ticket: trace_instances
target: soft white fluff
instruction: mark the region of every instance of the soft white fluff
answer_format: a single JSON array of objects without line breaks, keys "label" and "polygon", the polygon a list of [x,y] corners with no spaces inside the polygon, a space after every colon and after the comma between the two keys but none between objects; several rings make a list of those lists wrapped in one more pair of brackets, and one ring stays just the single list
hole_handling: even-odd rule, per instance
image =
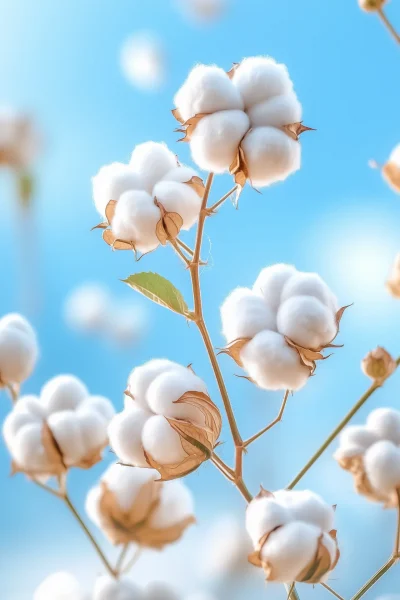
[{"label": "soft white fluff", "polygon": [[173,429],[164,416],[160,415],[156,415],[147,420],[143,428],[142,437],[142,442],[144,450],[156,461],[160,464],[168,465],[181,462],[185,459],[187,455],[182,445],[180,435]]},{"label": "soft white fluff", "polygon": [[47,577],[39,586],[35,591],[33,596],[33,600],[89,600],[89,596],[84,592],[76,578],[72,574],[65,572],[57,572]]},{"label": "soft white fluff", "polygon": [[273,97],[291,93],[293,89],[293,85],[289,76],[288,70],[285,65],[277,63],[273,58],[261,56],[245,58],[235,71],[233,78],[233,83],[240,92],[246,108],[252,107]]},{"label": "soft white fluff", "polygon": [[40,398],[30,396],[22,397],[5,420],[3,427],[3,434],[8,448],[17,466],[26,471],[45,475],[51,471],[51,464],[42,441],[43,426],[47,424],[62,454],[63,463],[67,466],[74,466],[86,460],[90,460],[106,446],[108,440],[107,433],[107,426],[114,414],[113,406],[106,398],[99,396],[89,396],[87,389],[79,379],[69,375],[54,377],[43,387]]},{"label": "soft white fluff", "polygon": [[302,365],[297,351],[289,346],[285,339],[285,335],[298,345],[311,349],[320,348],[332,341],[337,332],[336,316],[337,308],[336,299],[325,282],[315,273],[299,273],[293,265],[278,264],[262,269],[252,289],[238,288],[232,292],[221,306],[222,331],[228,343],[240,338],[252,338],[242,349],[240,356],[245,369],[259,387],[272,390],[283,389],[298,390],[305,384],[309,375],[309,369]]},{"label": "soft white fluff", "polygon": [[252,127],[268,127],[268,126],[280,128],[290,123],[296,123],[301,121],[302,109],[301,105],[296,96],[293,92],[286,95],[278,96],[273,97],[261,103],[255,105],[247,111],[250,121]]},{"label": "soft white fluff", "polygon": [[136,174],[128,165],[121,163],[115,162],[108,165],[101,167],[97,174],[92,179],[93,198],[96,208],[102,217],[105,217],[105,210],[108,203],[112,200],[119,200],[121,194],[129,190],[138,190],[142,188],[142,183],[137,172]]},{"label": "soft white fluff", "polygon": [[151,582],[145,587],[144,592],[144,596],[143,600],[181,600],[180,596],[175,589],[170,586],[170,585],[163,582]]},{"label": "soft white fluff", "polygon": [[122,194],[116,206],[114,217],[112,221],[112,232],[117,239],[133,243],[136,249],[140,252],[145,253],[155,249],[160,244],[156,234],[156,226],[161,217],[160,210],[156,207],[150,194],[144,191],[138,191],[132,190]]},{"label": "soft white fluff", "polygon": [[157,201],[162,204],[166,211],[179,214],[183,220],[182,229],[188,230],[194,225],[197,220],[201,205],[201,198],[194,189],[185,183],[181,183],[174,181],[162,181],[156,184],[153,190],[153,194]]},{"label": "soft white fluff", "polygon": [[400,167],[400,144],[398,144],[392,151],[390,155],[389,162],[392,163],[397,166]]},{"label": "soft white fluff", "polygon": [[177,167],[177,162],[176,155],[169,149],[165,143],[160,143],[149,141],[136,146],[133,151],[130,160],[130,165],[134,170],[142,178],[144,189],[152,195],[153,189],[157,182],[163,178],[168,172]]},{"label": "soft white fluff", "polygon": [[117,580],[107,575],[103,575],[96,580],[93,596],[93,600],[143,600],[142,593],[139,587],[130,579],[126,577],[122,577]]},{"label": "soft white fluff", "polygon": [[27,320],[19,314],[11,313],[0,319],[0,385],[20,384],[29,377],[35,366],[38,356],[38,346],[35,332]]},{"label": "soft white fluff", "polygon": [[365,470],[369,480],[373,487],[378,491],[389,493],[400,488],[400,448],[396,446],[390,441],[384,440],[378,442],[373,445],[365,452],[364,459]]},{"label": "soft white fluff", "polygon": [[167,528],[179,523],[189,517],[194,516],[194,500],[192,494],[187,486],[181,481],[175,480],[164,483],[162,488],[160,502],[157,508],[152,514],[149,523],[153,528]]},{"label": "soft white fluff", "polygon": [[237,519],[234,515],[220,515],[217,521],[212,526],[205,537],[204,542],[200,547],[199,558],[204,576],[223,580],[226,578],[236,578],[241,576],[248,565],[248,556],[252,549],[251,544],[242,521]]},{"label": "soft white fluff", "polygon": [[121,460],[124,463],[141,467],[147,467],[148,465],[143,451],[142,438],[143,427],[151,415],[138,407],[132,406],[117,414],[112,420],[108,428],[108,433],[111,445],[114,451]]},{"label": "soft white fluff", "polygon": [[74,289],[69,293],[65,301],[64,308],[64,315],[68,325],[72,328],[78,331],[89,332],[102,330],[106,325],[110,307],[110,298],[108,292],[105,287],[98,283],[85,283]]},{"label": "soft white fluff", "polygon": [[166,75],[165,52],[163,45],[160,39],[153,34],[145,33],[136,33],[127,39],[122,46],[120,59],[122,71],[128,81],[134,86],[143,90],[150,91],[158,89],[163,83]]}]

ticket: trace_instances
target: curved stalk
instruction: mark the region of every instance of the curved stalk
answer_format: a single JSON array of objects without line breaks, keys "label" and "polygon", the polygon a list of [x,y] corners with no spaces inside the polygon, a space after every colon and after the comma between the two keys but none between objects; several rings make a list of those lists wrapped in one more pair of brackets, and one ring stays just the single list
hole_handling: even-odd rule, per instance
[{"label": "curved stalk", "polygon": [[399,45],[400,43],[400,36],[397,32],[392,24],[389,20],[382,8],[378,8],[377,11],[378,15],[389,32],[394,39]]},{"label": "curved stalk", "polygon": [[264,434],[271,429],[278,423],[282,420],[283,414],[286,407],[287,401],[291,390],[286,390],[279,412],[276,418],[264,428],[256,434],[254,435],[243,443],[244,448],[246,448]]},{"label": "curved stalk", "polygon": [[352,600],[358,600],[368,592],[377,582],[395,563],[396,559],[392,557],[386,564],[381,567],[361,589],[350,599]]}]

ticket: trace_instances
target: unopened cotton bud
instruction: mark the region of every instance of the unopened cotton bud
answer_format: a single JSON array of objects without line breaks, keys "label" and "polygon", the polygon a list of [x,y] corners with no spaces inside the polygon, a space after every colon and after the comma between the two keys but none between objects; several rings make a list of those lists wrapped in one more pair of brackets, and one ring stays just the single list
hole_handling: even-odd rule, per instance
[{"label": "unopened cotton bud", "polygon": [[123,73],[128,81],[134,86],[143,90],[149,91],[158,89],[163,83],[165,78],[165,52],[161,40],[153,34],[145,33],[137,33],[126,40],[123,45],[121,51],[121,66]]},{"label": "unopened cotton bud", "polygon": [[128,165],[116,162],[102,167],[97,174],[92,178],[93,198],[96,208],[102,217],[104,217],[107,204],[112,200],[119,200],[121,194],[129,190],[137,190],[141,189],[142,183],[137,173],[133,172],[132,168]]},{"label": "unopened cotton bud", "polygon": [[351,425],[343,430],[340,436],[340,448],[334,456],[339,460],[362,455],[373,444],[378,441],[377,433],[363,426]]},{"label": "unopened cotton bud", "polygon": [[57,572],[47,577],[39,586],[34,593],[33,600],[89,600],[89,596],[84,592],[77,579],[72,574],[65,572]]},{"label": "unopened cotton bud", "polygon": [[225,300],[221,307],[222,331],[228,342],[241,338],[251,338],[264,329],[276,330],[276,318],[274,312],[269,308],[261,297],[256,295],[247,288],[236,288]]},{"label": "unopened cotton bud", "polygon": [[121,577],[117,579],[113,578],[108,575],[103,575],[97,579],[94,589],[93,600],[142,600],[142,593],[139,587],[130,579],[126,577]]},{"label": "unopened cotton bud", "polygon": [[398,254],[395,260],[390,278],[386,281],[386,286],[390,294],[395,298],[400,298],[400,254]]},{"label": "unopened cotton bud", "polygon": [[396,362],[390,354],[382,347],[377,347],[376,349],[368,353],[366,357],[362,360],[361,365],[363,372],[375,382],[375,383],[380,384],[396,370]]},{"label": "unopened cotton bud", "polygon": [[26,319],[20,315],[15,313],[11,313],[0,319],[0,387],[6,385],[20,384],[29,377],[35,366],[38,355],[38,346],[35,332]]},{"label": "unopened cotton bud", "polygon": [[366,11],[367,12],[372,12],[380,10],[383,6],[385,4],[386,0],[358,0],[360,8]]},{"label": "unopened cotton bud", "polygon": [[316,298],[309,296],[294,296],[283,302],[280,307],[277,314],[277,319],[278,331],[300,346],[311,349],[318,349],[330,343],[334,338],[337,332],[337,327],[334,313],[325,306]]}]

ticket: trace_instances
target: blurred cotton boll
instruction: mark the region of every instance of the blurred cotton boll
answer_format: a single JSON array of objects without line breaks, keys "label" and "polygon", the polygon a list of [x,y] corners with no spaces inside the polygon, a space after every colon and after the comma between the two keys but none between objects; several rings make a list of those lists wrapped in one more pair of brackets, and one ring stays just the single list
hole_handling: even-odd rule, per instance
[{"label": "blurred cotton boll", "polygon": [[64,314],[67,324],[72,328],[78,331],[89,332],[98,332],[104,329],[109,315],[111,299],[108,291],[104,286],[99,283],[84,283],[71,291],[66,298],[64,306]]},{"label": "blurred cotton boll", "polygon": [[132,580],[126,577],[122,577],[117,580],[105,575],[98,578],[95,585],[93,596],[93,600],[143,600],[142,592],[141,591]]},{"label": "blurred cotton boll", "polygon": [[225,13],[228,6],[228,0],[175,0],[176,7],[188,18],[200,24],[208,24],[217,20]]},{"label": "blurred cotton boll", "polygon": [[16,313],[11,313],[0,319],[0,388],[3,386],[18,386],[29,377],[35,366],[37,359],[39,350],[35,332],[29,322],[22,316]]},{"label": "blurred cotton boll", "polygon": [[0,166],[2,165],[19,169],[27,169],[33,162],[40,151],[41,143],[41,138],[33,120],[29,116],[10,107],[0,107]]},{"label": "blurred cotton boll", "polygon": [[154,91],[160,88],[164,82],[166,77],[166,61],[165,50],[162,42],[153,32],[140,32],[133,35],[124,42],[121,51],[121,66],[123,73],[126,78],[134,87],[147,91]]},{"label": "blurred cotton boll", "polygon": [[201,592],[196,592],[186,597],[185,600],[217,600],[215,596],[207,592],[205,592],[199,591]]},{"label": "blurred cotton boll", "polygon": [[33,600],[89,600],[89,595],[84,592],[79,583],[74,576],[66,572],[57,572],[47,577],[39,586],[34,593]]},{"label": "blurred cotton boll", "polygon": [[150,582],[146,587],[144,591],[144,595],[143,600],[182,600],[181,596],[177,592],[176,590],[167,584],[162,582]]},{"label": "blurred cotton boll", "polygon": [[120,346],[125,346],[132,343],[135,344],[139,343],[146,334],[150,324],[149,314],[147,309],[144,305],[140,305],[132,302],[122,301],[115,301],[108,316],[107,325],[108,338]]}]

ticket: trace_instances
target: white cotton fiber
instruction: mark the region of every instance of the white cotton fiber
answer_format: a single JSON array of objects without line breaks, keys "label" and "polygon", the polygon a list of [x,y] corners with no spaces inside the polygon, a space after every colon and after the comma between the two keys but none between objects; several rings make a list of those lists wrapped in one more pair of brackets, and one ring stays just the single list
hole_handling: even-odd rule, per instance
[{"label": "white cotton fiber", "polygon": [[390,155],[389,161],[399,167],[400,167],[400,144],[398,144],[392,151]]},{"label": "white cotton fiber", "polygon": [[108,441],[107,430],[108,421],[101,414],[94,410],[89,406],[78,407],[76,413],[76,417],[78,421],[80,434],[84,450],[83,456],[89,455],[94,448],[98,448],[106,446]]},{"label": "white cotton fiber", "polygon": [[379,439],[374,431],[364,426],[355,425],[346,427],[342,432],[340,436],[340,452],[342,457],[363,455],[366,450]]},{"label": "white cotton fiber", "polygon": [[10,313],[0,318],[0,326],[6,328],[11,327],[20,331],[24,333],[31,338],[36,339],[36,334],[33,328],[27,319],[18,313]]},{"label": "white cotton fiber", "polygon": [[249,505],[246,511],[246,528],[255,547],[263,537],[278,527],[285,525],[293,520],[291,515],[287,508],[276,501],[272,498],[255,498]]},{"label": "white cotton fiber", "polygon": [[160,181],[165,181],[182,183],[186,183],[190,181],[194,177],[198,176],[198,174],[193,168],[183,165],[181,166],[176,166],[172,169],[166,173]]},{"label": "white cotton fiber", "polygon": [[82,409],[89,409],[97,412],[104,420],[108,422],[115,415],[115,410],[113,405],[110,400],[102,396],[94,395],[96,396],[88,396],[81,404],[79,408]]},{"label": "white cotton fiber", "polygon": [[107,486],[108,489],[113,492],[118,503],[123,511],[129,511],[132,507],[142,487],[150,481],[153,481],[159,478],[157,471],[149,468],[144,469],[132,467],[131,468],[115,463],[106,470],[101,479]]},{"label": "white cotton fiber", "polygon": [[121,577],[117,580],[107,575],[103,575],[97,579],[94,589],[93,600],[143,600],[142,593],[133,581],[125,577]]},{"label": "white cotton fiber", "polygon": [[155,35],[144,32],[140,32],[133,35],[126,40],[122,46],[120,58],[121,68],[123,73],[128,81],[134,86],[142,90],[149,91],[157,90],[163,84],[166,74],[166,69],[165,50],[161,40]]},{"label": "white cotton fiber", "polygon": [[48,419],[48,423],[54,437],[64,457],[64,461],[66,465],[71,465],[81,460],[85,454],[85,448],[83,440],[79,421],[73,411],[64,410],[50,415]]},{"label": "white cotton fiber", "polygon": [[[28,410],[14,410],[9,413],[4,421],[3,426],[3,436],[8,447],[12,442],[19,429],[22,429],[25,425],[29,425],[35,422],[41,424],[44,417],[36,417]],[[18,405],[22,402],[24,402],[24,396],[18,400]]]},{"label": "white cotton fiber", "polygon": [[168,584],[161,582],[151,582],[144,588],[144,596],[143,600],[181,600],[179,595],[175,589],[171,588]]},{"label": "white cotton fiber", "polygon": [[144,364],[134,368],[131,372],[128,379],[128,386],[129,390],[136,402],[140,404],[145,409],[149,410],[146,398],[147,390],[155,378],[162,373],[175,369],[184,369],[181,365],[167,359],[152,359]]},{"label": "white cotton fiber", "polygon": [[137,250],[144,253],[153,250],[159,245],[159,241],[156,235],[156,227],[158,222],[161,218],[160,211],[155,205],[152,198],[147,192],[141,191],[129,191],[122,194],[116,206],[114,217],[112,221],[112,230],[115,237],[123,241],[132,242]]},{"label": "white cotton fiber", "polygon": [[43,387],[41,391],[41,401],[49,414],[53,412],[74,409],[89,395],[87,388],[77,377],[70,375],[59,375],[49,380]]},{"label": "white cotton fiber", "polygon": [[143,428],[142,437],[143,448],[155,461],[161,465],[167,465],[183,461],[188,456],[183,448],[180,436],[171,426],[166,419],[166,418],[160,415],[156,415],[147,420]]},{"label": "white cotton fiber", "polygon": [[114,416],[108,427],[108,433],[111,447],[122,462],[132,465],[147,467],[148,465],[143,452],[142,443],[142,432],[145,424],[150,415],[139,407],[132,405],[133,406]]},{"label": "white cotton fiber", "polygon": [[29,377],[33,370],[37,360],[38,354],[38,347],[35,333],[30,324],[20,315],[12,313],[0,318],[0,384],[19,384]]},{"label": "white cotton fiber", "polygon": [[284,286],[281,297],[281,302],[296,296],[310,296],[316,298],[336,314],[338,307],[336,298],[326,283],[317,273],[301,272],[296,272],[287,282]]},{"label": "white cotton fiber", "polygon": [[22,469],[35,472],[44,472],[49,465],[49,461],[45,452],[42,441],[42,425],[37,422],[32,422],[21,427],[10,442],[8,446],[10,452],[17,465]]},{"label": "white cotton fiber", "polygon": [[239,91],[244,101],[245,107],[248,108],[265,101],[275,96],[278,96],[292,92],[293,86],[285,65],[279,64],[273,59],[269,57],[258,56],[244,59],[234,73],[233,82]]},{"label": "white cotton fiber", "polygon": [[247,111],[250,121],[252,127],[270,126],[280,128],[293,123],[301,122],[302,118],[302,107],[294,92],[288,94],[274,97],[255,105]]},{"label": "white cotton fiber", "polygon": [[295,521],[302,521],[314,525],[324,531],[329,532],[334,528],[334,511],[333,507],[329,505],[317,494],[308,490],[295,491],[279,490],[273,494],[277,502],[286,507]]},{"label": "white cotton fiber", "polygon": [[367,450],[364,456],[364,466],[369,480],[373,487],[379,492],[389,493],[400,488],[400,449],[389,441],[382,441],[376,443]]},{"label": "white cotton fiber", "polygon": [[250,377],[260,388],[271,390],[284,390],[289,389],[295,391],[304,386],[309,377],[309,369],[301,364],[296,350],[288,346],[282,335],[272,331],[264,330],[258,334],[248,343],[243,348],[241,352],[241,359],[244,367]]},{"label": "white cotton fiber", "polygon": [[396,410],[388,408],[380,408],[371,412],[367,419],[366,425],[368,429],[372,431],[378,438],[390,441],[397,445],[400,445],[400,412]]},{"label": "white cotton fiber", "polygon": [[128,165],[116,162],[102,167],[97,174],[92,178],[93,198],[96,208],[102,217],[105,217],[105,210],[108,203],[112,200],[119,200],[121,194],[129,190],[138,189],[142,188],[142,183],[137,173]]},{"label": "white cotton fiber", "polygon": [[84,592],[76,578],[72,574],[65,572],[57,572],[47,577],[39,586],[34,593],[33,600],[89,600],[89,596]]},{"label": "white cotton fiber", "polygon": [[173,181],[168,181],[164,180],[156,184],[153,191],[154,196],[162,205],[167,212],[178,213],[183,220],[182,229],[187,230],[191,228],[197,221],[202,201],[200,197],[193,188],[186,184]]},{"label": "white cotton fiber", "polygon": [[285,336],[297,344],[305,348],[316,349],[329,343],[333,340],[337,332],[337,327],[333,312],[315,298],[310,296],[295,296],[282,303],[278,311],[277,318],[278,331]]},{"label": "white cotton fiber", "polygon": [[274,127],[257,127],[248,132],[242,142],[242,148],[245,154],[246,162],[248,167],[249,179],[254,186],[265,186],[275,182],[282,181],[290,174],[292,174],[300,168],[301,155],[301,147],[298,141],[294,140],[281,130]]},{"label": "white cotton fiber", "polygon": [[194,514],[194,502],[193,497],[188,487],[178,480],[174,480],[166,483],[162,488],[160,502],[158,506],[152,514],[149,521],[149,525],[158,529],[170,527],[181,522]]},{"label": "white cotton fiber", "polygon": [[185,82],[175,96],[174,102],[183,120],[185,121],[194,116],[201,113],[213,113],[220,111],[237,109],[239,110],[243,109],[243,103],[240,94],[229,78],[224,70],[216,66],[209,66],[200,64],[193,68]]},{"label": "white cotton fiber", "polygon": [[105,326],[107,319],[111,301],[107,290],[103,285],[96,283],[86,283],[71,291],[66,299],[64,307],[64,314],[68,325],[78,331],[89,332],[101,330]]},{"label": "white cotton fiber", "polygon": [[248,116],[243,111],[237,110],[226,110],[217,112],[202,118],[198,123],[193,133],[191,140],[191,150],[193,158],[197,165],[202,169],[211,171],[215,173],[222,173],[228,170],[235,159],[238,151],[238,147],[243,137],[249,129],[250,124]]},{"label": "white cotton fiber", "polygon": [[278,310],[281,300],[282,290],[286,283],[297,271],[293,265],[281,264],[276,264],[262,269],[254,284],[253,289],[254,292],[262,297],[267,305],[275,312]]},{"label": "white cotton fiber", "polygon": [[256,295],[253,291],[247,288],[236,288],[225,300],[221,307],[222,331],[228,343],[240,338],[250,338],[265,329],[276,330],[276,318],[274,313],[266,304],[261,297]]},{"label": "white cotton fiber", "polygon": [[102,501],[103,492],[102,488],[98,485],[90,489],[86,497],[85,504],[85,509],[88,516],[91,520],[98,528],[102,528],[102,517],[100,509],[101,499]]},{"label": "white cotton fiber", "polygon": [[134,149],[131,156],[130,163],[131,168],[139,175],[145,190],[151,195],[153,195],[153,189],[156,183],[161,179],[172,169],[177,166],[176,155],[163,143],[159,143],[150,141],[137,145]]}]

